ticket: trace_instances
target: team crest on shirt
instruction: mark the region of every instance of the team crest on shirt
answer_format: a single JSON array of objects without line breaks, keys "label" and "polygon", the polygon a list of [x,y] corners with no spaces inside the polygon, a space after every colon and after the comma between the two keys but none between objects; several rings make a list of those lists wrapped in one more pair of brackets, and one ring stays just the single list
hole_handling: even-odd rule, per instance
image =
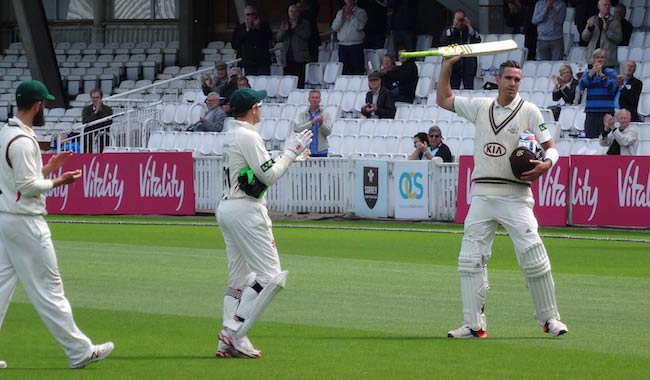
[{"label": "team crest on shirt", "polygon": [[512,134],[519,134],[520,128],[520,126],[515,124],[510,124],[508,127],[508,131]]}]

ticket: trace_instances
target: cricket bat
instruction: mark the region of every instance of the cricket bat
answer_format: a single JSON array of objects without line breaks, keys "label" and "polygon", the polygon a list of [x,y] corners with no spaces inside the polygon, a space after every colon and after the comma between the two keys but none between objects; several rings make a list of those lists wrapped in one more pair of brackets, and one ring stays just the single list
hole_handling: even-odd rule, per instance
[{"label": "cricket bat", "polygon": [[462,53],[468,57],[486,55],[494,55],[514,50],[518,48],[517,43],[511,39],[509,40],[497,41],[482,43],[455,45],[446,46],[431,50],[421,51],[405,52],[401,53],[401,57],[406,58],[416,58],[430,56],[437,56],[450,57],[458,55]]}]

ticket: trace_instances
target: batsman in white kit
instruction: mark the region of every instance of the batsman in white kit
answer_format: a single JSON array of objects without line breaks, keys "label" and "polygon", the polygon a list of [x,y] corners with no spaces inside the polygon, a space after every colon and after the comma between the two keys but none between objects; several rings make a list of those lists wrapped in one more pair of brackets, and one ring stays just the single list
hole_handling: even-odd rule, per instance
[{"label": "batsman in white kit", "polygon": [[216,211],[216,217],[225,242],[228,261],[228,286],[223,303],[223,329],[218,333],[219,343],[216,356],[220,358],[242,357],[257,358],[261,356],[261,351],[254,348],[247,336],[249,329],[276,294],[284,287],[287,271],[281,271],[278,253],[272,231],[272,225],[266,206],[265,194],[267,189],[286,173],[293,161],[304,158],[303,152],[310,146],[312,138],[311,129],[288,137],[285,151],[278,159],[272,159],[255,127],[260,120],[262,101],[266,96],[266,91],[255,91],[249,88],[242,88],[233,93],[230,100],[230,106],[235,118],[230,127],[224,143],[224,195]]},{"label": "batsman in white kit", "polygon": [[[0,326],[4,319],[18,280],[22,283],[26,294],[49,331],[60,344],[68,358],[71,368],[82,368],[89,364],[106,358],[114,348],[112,341],[94,346],[90,339],[80,331],[74,321],[70,305],[65,295],[49,228],[43,216],[47,214],[45,193],[52,188],[73,183],[82,176],[81,170],[68,171],[53,179],[44,178],[61,168],[72,152],[62,152],[54,156],[43,167],[40,149],[32,126],[44,125],[43,113],[46,100],[54,100],[43,83],[31,79],[20,84],[16,90],[17,113],[0,130]],[[0,367],[6,367],[6,363],[0,361]]]},{"label": "batsman in white kit", "polygon": [[[487,323],[484,311],[484,302],[488,290],[487,265],[498,224],[502,225],[510,235],[518,261],[522,269],[534,304],[536,321],[543,330],[557,337],[568,331],[567,326],[561,322],[556,302],[554,281],[551,272],[551,265],[545,248],[538,233],[538,224],[533,212],[534,200],[531,189],[531,183],[550,169],[559,160],[559,154],[537,106],[519,97],[518,90],[522,77],[521,67],[517,61],[507,61],[501,64],[496,79],[498,86],[497,98],[469,98],[453,95],[449,82],[452,66],[461,56],[443,59],[437,90],[437,105],[453,112],[476,125],[474,148],[474,171],[472,175],[471,206],[464,223],[464,232],[458,262],[458,269],[460,276],[464,322],[459,328],[449,331],[448,336],[452,338],[486,338]],[[520,136],[527,131],[534,134],[544,151],[544,159],[529,161],[535,166],[516,179],[509,159],[510,155],[518,146]]]}]

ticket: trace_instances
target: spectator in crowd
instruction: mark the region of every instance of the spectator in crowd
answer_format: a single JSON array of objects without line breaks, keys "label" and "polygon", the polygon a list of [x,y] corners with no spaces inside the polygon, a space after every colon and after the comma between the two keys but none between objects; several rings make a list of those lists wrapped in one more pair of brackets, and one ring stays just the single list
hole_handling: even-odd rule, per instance
[{"label": "spectator in crowd", "polygon": [[601,146],[609,146],[607,153],[609,155],[636,155],[638,147],[638,130],[636,126],[630,125],[631,115],[627,109],[623,108],[618,112],[618,122],[616,122],[614,116],[607,114],[604,117],[604,131],[600,136],[599,141]]},{"label": "spectator in crowd", "polygon": [[344,6],[337,13],[331,27],[337,34],[339,61],[343,63],[343,74],[348,75],[362,75],[364,72],[364,58],[363,43],[365,36],[364,28],[365,28],[368,18],[367,14],[364,9],[358,7],[355,0],[345,0]]},{"label": "spectator in crowd", "polygon": [[309,91],[308,99],[309,107],[305,111],[297,113],[294,125],[293,130],[298,133],[310,128],[313,134],[313,138],[309,148],[311,157],[328,157],[328,137],[331,133],[333,124],[330,115],[324,112],[320,106],[321,98],[320,91],[314,89]]},{"label": "spectator in crowd", "polygon": [[[112,124],[112,120],[109,120],[90,126],[84,126],[84,153],[101,153],[105,146],[109,144],[110,125]],[[82,108],[82,123],[87,124],[100,119],[113,115],[113,111],[111,107],[104,104],[102,100],[103,94],[100,88],[95,88],[90,92],[91,104]],[[93,142],[98,143],[95,150],[93,146]]]},{"label": "spectator in crowd", "polygon": [[320,4],[319,0],[300,0],[295,2],[299,7],[300,13],[303,19],[309,22],[310,28],[311,28],[310,35],[309,45],[310,61],[317,62],[318,58],[319,46],[321,45],[321,41],[318,26],[318,17],[320,9]]},{"label": "spectator in crowd", "polygon": [[387,1],[383,0],[360,0],[357,4],[367,12],[368,20],[364,29],[365,35],[363,44],[365,49],[382,49],[385,47],[387,31]]},{"label": "spectator in crowd", "polygon": [[421,132],[413,136],[413,142],[415,150],[409,155],[408,160],[426,160],[431,158],[427,158],[427,153],[430,157],[429,148],[427,133]]},{"label": "spectator in crowd", "polygon": [[[389,70],[386,74],[382,76],[382,85],[384,82],[384,77],[386,77],[386,82],[390,82],[393,87],[390,91],[394,101],[399,102],[413,103],[415,96],[415,92],[418,80],[419,79],[417,66],[414,59],[410,58],[404,58],[400,56],[401,66],[396,66],[393,70]],[[403,48],[398,51],[401,52],[405,51]]]},{"label": "spectator in crowd", "polygon": [[[582,33],[586,27],[588,19],[592,16],[598,14],[597,0],[570,0],[569,5],[575,7],[574,18],[574,22],[580,36]],[[587,41],[580,39],[579,46],[587,46]]]},{"label": "spectator in crowd", "polygon": [[562,60],[564,53],[563,23],[566,17],[566,5],[564,0],[538,0],[535,5],[532,22],[537,25],[537,35],[538,35],[536,60]]},{"label": "spectator in crowd", "polygon": [[251,88],[248,78],[244,76],[240,76],[238,79],[237,84],[238,89],[241,88]]},{"label": "spectator in crowd", "polygon": [[634,122],[641,122],[642,120],[638,113],[638,105],[643,86],[643,82],[634,76],[636,69],[636,64],[633,60],[628,60],[622,70],[622,75],[617,76],[617,84],[618,88],[615,98],[615,108],[622,109],[627,109],[631,114],[631,120]]},{"label": "spectator in crowd", "polygon": [[629,46],[629,44],[633,30],[633,26],[630,21],[625,18],[626,14],[626,8],[624,4],[620,3],[615,6],[614,17],[620,22],[622,31],[622,38],[618,46]]},{"label": "spectator in crowd", "polygon": [[571,66],[566,63],[559,68],[559,76],[552,75],[552,80],[554,84],[552,95],[553,102],[563,100],[564,104],[568,105],[579,104],[579,96],[576,97],[576,90],[578,86],[578,80],[574,78]]},{"label": "spectator in crowd", "polygon": [[215,69],[216,75],[212,76],[206,73],[202,73],[199,78],[201,83],[201,87],[204,95],[206,95],[211,92],[216,92],[221,93],[224,87],[228,81],[228,76],[227,65],[223,62],[216,62],[215,65]]},{"label": "spectator in crowd", "polygon": [[617,48],[622,39],[622,31],[620,22],[610,14],[611,4],[610,0],[598,0],[598,7],[599,13],[591,17],[587,21],[587,26],[582,32],[581,39],[588,42],[587,51],[587,57],[591,56],[595,49],[602,49],[607,57],[606,66],[613,69],[618,65],[617,56]]},{"label": "spectator in crowd", "polygon": [[[391,90],[397,87],[397,83],[393,82],[390,74],[397,69],[395,62],[393,57],[387,54],[382,57],[382,65],[379,71],[381,76],[381,85],[387,89]],[[369,73],[375,70],[369,70],[368,74]]]},{"label": "spectator in crowd", "polygon": [[306,63],[310,61],[309,44],[312,30],[309,21],[301,18],[298,5],[292,5],[288,7],[288,20],[282,22],[277,34],[276,40],[283,43],[282,48],[282,53],[285,63],[284,74],[289,75],[294,75],[298,77],[298,88],[304,88],[305,70]]},{"label": "spectator in crowd", "polygon": [[435,125],[429,128],[428,133],[429,152],[431,156],[439,157],[445,162],[453,162],[453,157],[449,147],[441,141],[443,138],[441,130],[438,126]]},{"label": "spectator in crowd", "polygon": [[369,118],[394,118],[396,111],[395,104],[389,91],[381,86],[381,77],[379,73],[375,71],[368,75],[368,82],[370,89],[366,95],[366,102],[361,111],[363,115]]},{"label": "spectator in crowd", "polygon": [[206,102],[208,109],[204,116],[200,117],[199,121],[189,128],[191,131],[198,132],[222,132],[224,125],[224,121],[227,116],[227,114],[220,105],[220,98],[218,93],[212,92],[206,96]]},{"label": "spectator in crowd", "polygon": [[[457,10],[454,15],[453,24],[448,28],[444,30],[440,38],[441,45],[477,43],[481,42],[481,38],[477,30],[472,26],[471,22],[463,10]],[[459,89],[462,80],[464,89],[474,89],[474,80],[477,70],[477,57],[464,57],[454,65],[451,78],[451,83],[452,89]]]},{"label": "spectator in crowd", "polygon": [[241,24],[235,29],[232,39],[232,46],[237,52],[237,57],[241,58],[241,63],[246,75],[270,75],[271,57],[269,50],[272,38],[272,32],[268,23],[261,20],[255,7],[250,5],[245,8],[245,22]]},{"label": "spectator in crowd", "polygon": [[536,55],[537,37],[537,29],[531,21],[533,15],[535,0],[504,0],[504,14],[505,24],[512,28],[512,34],[525,34],[525,46],[528,50],[528,60],[534,60]]},{"label": "spectator in crowd", "polygon": [[228,76],[228,81],[221,88],[221,92],[213,91],[218,93],[221,97],[225,104],[229,103],[230,96],[238,89],[238,82],[241,75],[241,69],[238,67],[232,67]]},{"label": "spectator in crowd", "polygon": [[580,80],[579,85],[580,89],[586,90],[585,121],[585,134],[587,138],[596,138],[604,131],[603,120],[605,114],[614,115],[614,98],[617,90],[616,79],[616,72],[612,69],[604,65],[608,57],[603,49],[595,49],[592,55],[592,67],[590,71],[584,74]]},{"label": "spectator in crowd", "polygon": [[416,42],[418,7],[418,0],[388,0],[388,12],[390,21],[389,28],[391,33],[392,45],[392,50],[387,53],[396,58],[396,52],[398,48],[403,46],[405,49],[410,51],[415,50]]}]

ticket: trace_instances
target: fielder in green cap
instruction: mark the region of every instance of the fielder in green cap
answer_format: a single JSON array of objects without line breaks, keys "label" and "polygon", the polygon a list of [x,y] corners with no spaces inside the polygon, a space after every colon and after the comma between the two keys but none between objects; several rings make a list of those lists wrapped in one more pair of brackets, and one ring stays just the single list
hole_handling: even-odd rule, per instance
[{"label": "fielder in green cap", "polygon": [[38,114],[42,118],[45,101],[54,99],[42,82],[31,80],[20,84],[16,90],[17,112],[0,131],[0,243],[0,260],[3,264],[0,276],[0,324],[9,305],[17,283],[21,280],[25,291],[45,325],[64,350],[71,367],[80,368],[107,357],[113,349],[113,342],[96,345],[78,328],[74,320],[70,305],[65,295],[61,276],[58,270],[57,259],[48,225],[44,218],[46,214],[46,193],[53,188],[73,183],[82,177],[82,170],[60,170],[73,152],[66,151],[55,154],[44,166],[38,143],[32,126],[37,124]]},{"label": "fielder in green cap", "polygon": [[256,91],[249,88],[241,88],[234,92],[230,99],[230,108],[236,119],[232,122],[224,143],[225,177],[224,195],[217,208],[216,215],[226,246],[228,261],[229,279],[223,302],[223,328],[218,335],[220,341],[215,355],[220,358],[242,357],[257,358],[261,356],[261,351],[255,348],[248,338],[248,331],[277,292],[283,288],[287,272],[282,272],[265,199],[266,190],[288,171],[290,165],[309,147],[312,140],[311,129],[289,136],[284,153],[277,160],[272,159],[255,127],[260,121],[262,101],[266,96],[266,91]]}]

